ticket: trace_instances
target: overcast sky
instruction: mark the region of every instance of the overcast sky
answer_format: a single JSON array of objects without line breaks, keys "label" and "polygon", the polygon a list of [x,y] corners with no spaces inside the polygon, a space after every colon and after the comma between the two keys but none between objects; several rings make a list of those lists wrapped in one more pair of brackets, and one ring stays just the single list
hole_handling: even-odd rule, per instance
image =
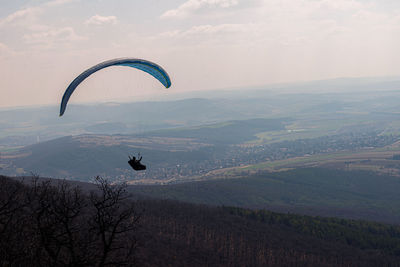
[{"label": "overcast sky", "polygon": [[[260,85],[274,83],[345,77],[400,76],[400,1],[396,0],[51,0],[0,0],[0,107],[58,103],[65,89],[74,77],[90,66],[113,57],[135,57],[147,59],[158,63],[166,69],[172,78],[173,86],[167,93]],[[70,101],[74,103],[112,99],[128,99],[145,94],[166,94],[160,84],[142,72],[126,68],[116,67],[104,71],[85,81]]]}]

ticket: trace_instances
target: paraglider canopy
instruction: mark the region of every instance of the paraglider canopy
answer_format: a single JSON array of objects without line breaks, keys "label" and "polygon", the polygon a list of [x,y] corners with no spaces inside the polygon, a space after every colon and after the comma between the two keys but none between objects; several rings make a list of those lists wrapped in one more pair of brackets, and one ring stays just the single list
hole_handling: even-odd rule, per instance
[{"label": "paraglider canopy", "polygon": [[77,87],[81,83],[88,77],[92,74],[104,68],[112,66],[126,66],[138,69],[148,73],[158,80],[168,89],[171,85],[171,81],[166,71],[160,66],[152,62],[146,60],[134,58],[118,58],[102,62],[88,69],[83,72],[72,81],[66,90],[62,98],[60,109],[60,117],[64,114],[69,99],[72,94]]}]

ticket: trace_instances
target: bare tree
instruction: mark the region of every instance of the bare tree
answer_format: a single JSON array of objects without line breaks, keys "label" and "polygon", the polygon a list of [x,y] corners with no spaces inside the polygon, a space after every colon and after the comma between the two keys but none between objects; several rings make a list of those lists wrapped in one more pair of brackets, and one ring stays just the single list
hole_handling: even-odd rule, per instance
[{"label": "bare tree", "polygon": [[37,259],[42,259],[44,264],[49,264],[55,266],[77,266],[82,265],[85,261],[83,253],[80,249],[82,245],[82,234],[85,230],[85,226],[82,219],[85,215],[87,204],[85,196],[78,187],[72,187],[65,181],[59,182],[57,186],[53,186],[49,180],[39,182],[38,179],[33,179],[30,196],[31,219],[35,224],[35,231],[41,244],[37,247]]},{"label": "bare tree", "polygon": [[29,203],[26,200],[24,187],[20,182],[11,180],[3,176],[0,176],[0,266],[11,265],[19,260],[22,261],[25,257],[26,251],[20,241],[24,236],[23,227],[23,223],[26,219],[23,212]]},{"label": "bare tree", "polygon": [[98,176],[95,178],[99,191],[90,193],[90,201],[94,209],[90,223],[91,229],[94,233],[101,248],[99,256],[99,261],[96,266],[119,265],[132,265],[134,258],[134,251],[136,247],[136,241],[134,232],[137,227],[140,215],[126,190],[126,184],[118,184],[112,185],[105,179]]},{"label": "bare tree", "polygon": [[108,266],[135,265],[136,231],[140,215],[134,202],[126,191],[126,184],[110,184],[107,180],[96,176],[97,189],[89,194],[82,192],[80,188],[72,185],[66,181],[42,180],[37,176],[33,176],[31,185],[29,185],[0,176],[0,266]]}]

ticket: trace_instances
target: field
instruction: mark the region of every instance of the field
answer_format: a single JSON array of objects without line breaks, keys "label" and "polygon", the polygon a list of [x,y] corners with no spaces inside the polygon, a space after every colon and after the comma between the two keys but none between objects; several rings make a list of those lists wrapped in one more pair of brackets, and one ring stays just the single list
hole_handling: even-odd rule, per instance
[{"label": "field", "polygon": [[400,162],[398,159],[394,159],[396,155],[400,154],[400,149],[396,143],[395,145],[383,148],[375,149],[366,149],[361,151],[328,153],[315,155],[307,155],[283,160],[271,161],[247,166],[243,166],[236,168],[230,168],[226,170],[219,170],[215,172],[220,174],[226,171],[228,175],[233,175],[247,171],[251,172],[260,171],[269,171],[273,172],[291,169],[309,167],[316,167],[331,168],[343,170],[366,170],[384,174],[388,174],[396,176],[400,176]]}]

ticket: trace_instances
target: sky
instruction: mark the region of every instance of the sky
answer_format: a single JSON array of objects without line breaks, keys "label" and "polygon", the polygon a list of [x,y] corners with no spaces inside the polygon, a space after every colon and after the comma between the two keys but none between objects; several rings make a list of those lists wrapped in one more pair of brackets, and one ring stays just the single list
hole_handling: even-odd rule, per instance
[{"label": "sky", "polygon": [[70,103],[133,99],[147,96],[234,87],[243,88],[268,84],[327,79],[341,77],[363,77],[400,76],[400,1],[396,0],[145,0],[0,0],[0,107],[58,104],[65,89],[75,76],[95,64],[108,59],[118,57],[131,57],[147,59],[160,64],[170,74],[173,85],[167,92],[155,79],[142,72],[122,67],[114,67],[95,74],[82,84],[71,98]]}]

